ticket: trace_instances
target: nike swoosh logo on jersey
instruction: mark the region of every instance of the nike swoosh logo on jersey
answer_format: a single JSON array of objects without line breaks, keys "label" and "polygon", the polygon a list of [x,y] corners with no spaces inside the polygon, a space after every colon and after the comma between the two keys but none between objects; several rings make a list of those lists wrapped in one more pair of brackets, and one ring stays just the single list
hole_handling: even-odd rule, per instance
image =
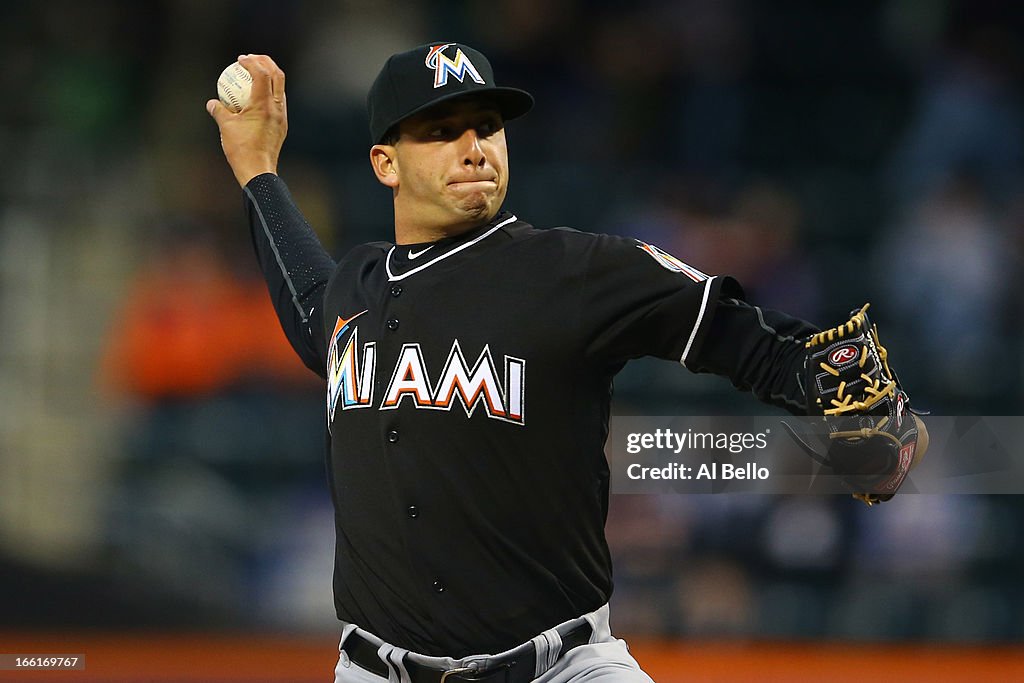
[{"label": "nike swoosh logo on jersey", "polygon": [[412,260],[417,258],[426,252],[433,248],[434,244],[425,248],[418,252],[413,252],[415,251],[410,250],[408,254],[408,259]]}]

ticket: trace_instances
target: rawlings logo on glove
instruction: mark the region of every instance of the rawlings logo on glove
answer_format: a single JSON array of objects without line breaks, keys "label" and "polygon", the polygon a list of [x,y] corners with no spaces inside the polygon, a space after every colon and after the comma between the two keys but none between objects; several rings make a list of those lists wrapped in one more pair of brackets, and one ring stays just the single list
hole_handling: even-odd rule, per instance
[{"label": "rawlings logo on glove", "polygon": [[813,459],[831,469],[853,492],[854,497],[870,505],[891,499],[901,485],[918,457],[922,456],[927,445],[927,433],[923,432],[923,425],[910,410],[909,398],[888,363],[886,349],[879,344],[877,329],[867,318],[868,303],[854,313],[846,323],[814,335],[806,342],[807,356],[805,361],[809,412],[821,414],[828,428],[824,454],[820,453],[800,437],[789,425],[785,425],[793,438]]}]

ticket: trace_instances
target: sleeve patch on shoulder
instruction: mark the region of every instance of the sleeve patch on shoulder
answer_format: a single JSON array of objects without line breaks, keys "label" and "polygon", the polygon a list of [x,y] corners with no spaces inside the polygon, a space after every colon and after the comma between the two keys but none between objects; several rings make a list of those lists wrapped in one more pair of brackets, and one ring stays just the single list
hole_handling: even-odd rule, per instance
[{"label": "sleeve patch on shoulder", "polygon": [[670,271],[682,273],[691,279],[696,282],[707,280],[709,276],[657,247],[653,245],[637,240],[637,247],[645,252],[649,255],[660,265]]}]

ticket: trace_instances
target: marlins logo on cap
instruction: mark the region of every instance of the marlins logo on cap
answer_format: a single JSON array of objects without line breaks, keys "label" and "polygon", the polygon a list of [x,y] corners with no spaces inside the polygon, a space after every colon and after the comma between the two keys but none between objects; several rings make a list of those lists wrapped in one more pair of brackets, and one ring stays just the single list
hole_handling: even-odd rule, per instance
[{"label": "marlins logo on cap", "polygon": [[435,71],[434,82],[434,89],[447,85],[449,73],[462,83],[467,73],[477,84],[486,84],[479,72],[461,48],[457,48],[454,59],[450,59],[444,54],[444,50],[456,43],[449,43],[430,47],[424,64]]}]

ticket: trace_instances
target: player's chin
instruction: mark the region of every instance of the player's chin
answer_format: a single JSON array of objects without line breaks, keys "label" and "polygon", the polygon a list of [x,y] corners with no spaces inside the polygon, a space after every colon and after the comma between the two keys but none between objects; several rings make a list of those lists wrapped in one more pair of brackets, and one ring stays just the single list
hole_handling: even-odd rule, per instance
[{"label": "player's chin", "polygon": [[501,202],[495,193],[475,192],[460,197],[456,204],[457,210],[467,218],[475,220],[488,219],[496,214]]},{"label": "player's chin", "polygon": [[494,214],[485,206],[473,206],[460,209],[459,214],[459,223],[467,227],[479,226],[490,221]]}]

